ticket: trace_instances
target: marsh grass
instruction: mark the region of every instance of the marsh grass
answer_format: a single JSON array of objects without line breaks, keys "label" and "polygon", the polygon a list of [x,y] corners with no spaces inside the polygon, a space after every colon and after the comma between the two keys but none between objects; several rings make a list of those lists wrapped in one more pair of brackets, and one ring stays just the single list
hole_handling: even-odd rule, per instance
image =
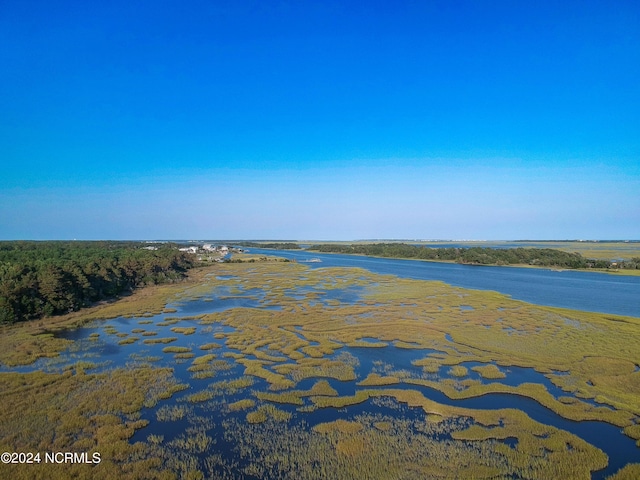
[{"label": "marsh grass", "polygon": [[[235,327],[235,331],[226,334],[227,346],[243,354],[263,361],[245,359],[246,372],[268,380],[276,389],[287,387],[275,373],[297,382],[307,378],[325,377],[346,381],[355,380],[355,372],[346,365],[327,358],[343,345],[354,344],[364,337],[374,338],[378,342],[393,343],[396,348],[425,348],[442,352],[413,363],[427,373],[437,373],[444,364],[462,376],[462,362],[473,361],[488,364],[474,369],[486,379],[496,379],[505,374],[495,365],[533,368],[547,373],[553,382],[576,395],[594,399],[627,412],[622,426],[628,425],[630,414],[640,415],[640,386],[631,366],[640,363],[640,319],[529,305],[494,292],[473,291],[449,286],[441,282],[427,282],[374,274],[358,269],[310,269],[294,264],[255,264],[251,270],[242,265],[226,265],[221,273],[241,280],[243,289],[264,288],[265,274],[272,279],[267,290],[269,301],[282,306],[282,311],[242,309],[204,316],[203,322],[219,322]],[[283,293],[288,290],[314,285],[330,288],[350,286],[365,286],[362,305],[339,305],[329,308],[293,300]],[[289,358],[289,363],[275,356],[260,356],[257,345],[265,345]],[[607,419],[606,408],[591,412],[587,415]],[[465,392],[471,393],[480,387],[460,384]],[[586,350],[599,360],[591,362],[583,356]],[[295,326],[304,336],[303,340],[292,331]],[[471,306],[472,310],[461,311],[460,304]],[[567,409],[555,406],[554,411],[566,413]],[[564,375],[552,376],[553,371],[563,371]]]},{"label": "marsh grass", "polygon": [[[40,358],[50,358],[58,355],[70,345],[70,341],[55,337],[53,333],[82,326],[94,321],[120,317],[130,317],[162,313],[169,301],[190,285],[201,283],[212,268],[210,267],[190,269],[188,279],[181,283],[147,287],[137,290],[131,295],[120,298],[118,301],[100,304],[90,308],[64,315],[26,322],[20,322],[15,325],[0,327],[0,363],[9,366],[28,365]],[[152,324],[153,320],[144,319],[137,322],[142,325]],[[110,325],[104,333],[111,334],[118,332]]]},{"label": "marsh grass", "polygon": [[179,352],[181,353],[176,353],[174,356],[175,359],[180,360],[184,360],[191,359],[195,357],[195,354],[191,352]]},{"label": "marsh grass", "polygon": [[621,258],[628,260],[634,257],[640,257],[640,246],[638,243],[616,242],[545,242],[541,244],[541,248],[550,248],[562,250],[572,253],[577,252],[586,258],[610,260]]},{"label": "marsh grass", "polygon": [[621,427],[632,424],[633,418],[628,412],[601,407],[597,407],[574,398],[569,402],[557,399],[547,391],[543,384],[525,383],[515,386],[511,386],[498,383],[483,384],[476,381],[468,380],[463,383],[453,380],[436,381],[421,379],[406,379],[404,383],[426,386],[442,392],[452,399],[462,399],[476,397],[492,393],[504,393],[529,397],[563,417],[576,421],[589,420],[601,420]]},{"label": "marsh grass", "polygon": [[167,337],[163,338],[157,338],[147,339],[143,340],[143,343],[151,345],[158,344],[166,344],[174,342],[178,340],[178,338],[176,337]]},{"label": "marsh grass", "polygon": [[356,341],[351,341],[345,344],[350,347],[369,348],[383,348],[388,346],[389,344],[385,342],[370,342],[362,340],[354,340]]},{"label": "marsh grass", "polygon": [[171,319],[167,318],[166,319],[160,322],[156,323],[157,326],[162,327],[170,326],[175,324],[179,322],[180,320],[176,318]]},{"label": "marsh grass", "polygon": [[255,405],[255,401],[251,399],[243,399],[229,404],[228,407],[230,411],[234,412],[238,411],[247,410],[254,407]]},{"label": "marsh grass", "polygon": [[194,358],[192,365],[187,368],[187,371],[192,372],[192,378],[202,379],[205,378],[212,378],[219,372],[231,370],[234,366],[230,363],[224,360],[218,360],[216,354],[207,354]]},{"label": "marsh grass", "polygon": [[[102,460],[99,467],[105,478],[173,478],[172,474],[163,471],[157,461],[150,457],[144,444],[131,445],[128,441],[135,431],[145,426],[147,422],[139,420],[138,413],[145,405],[154,404],[162,398],[168,398],[179,385],[172,376],[171,370],[141,367],[115,370],[106,373],[92,374],[66,372],[62,374],[48,374],[37,372],[28,374],[8,373],[0,374],[0,448],[13,451],[29,451],[38,450],[57,451],[100,452]],[[43,478],[92,478],[95,471],[91,465],[54,465],[42,463],[28,466],[0,465],[0,477],[24,479]]]},{"label": "marsh grass", "polygon": [[208,450],[213,443],[213,439],[207,435],[204,431],[196,431],[190,432],[186,432],[170,442],[169,442],[168,446],[172,448],[181,450],[196,454],[200,454]]},{"label": "marsh grass", "polygon": [[304,405],[304,402],[301,397],[297,392],[293,391],[290,391],[281,393],[261,392],[258,392],[254,395],[259,399],[263,401],[267,401],[275,403],[289,404],[294,405]]},{"label": "marsh grass", "polygon": [[340,361],[325,359],[302,359],[296,364],[284,364],[274,367],[277,372],[283,375],[287,375],[291,377],[295,383],[308,378],[332,378],[342,381],[351,381],[356,379],[356,375],[353,366]]},{"label": "marsh grass", "polygon": [[267,420],[271,420],[275,422],[288,422],[292,418],[292,414],[283,410],[281,410],[272,405],[269,404],[260,406],[257,410],[247,413],[246,418],[247,422],[251,424],[267,422]]},{"label": "marsh grass", "polygon": [[184,335],[191,335],[195,333],[196,331],[196,327],[172,327],[171,330],[172,331],[176,333],[180,333]]},{"label": "marsh grass", "polygon": [[205,365],[209,363],[217,358],[217,355],[213,354],[205,354],[207,355],[202,355],[197,357],[193,359],[192,365],[196,366],[197,365]]},{"label": "marsh grass", "polygon": [[188,407],[182,404],[180,405],[175,405],[171,406],[167,405],[164,405],[156,410],[156,417],[158,421],[166,422],[171,421],[176,421],[181,420],[191,411]]},{"label": "marsh grass", "polygon": [[640,463],[632,463],[634,464],[629,464],[624,467],[617,472],[613,476],[609,476],[607,480],[637,480],[640,476]]},{"label": "marsh grass", "polygon": [[[105,478],[214,478],[223,471],[262,477],[331,478],[337,471],[346,478],[438,478],[585,478],[606,464],[606,455],[569,433],[535,422],[518,410],[472,410],[441,405],[427,399],[417,390],[382,388],[398,382],[432,387],[457,400],[496,392],[529,397],[570,420],[602,420],[624,428],[625,434],[638,439],[637,419],[640,414],[640,319],[530,305],[493,292],[464,290],[441,283],[402,279],[349,268],[312,269],[293,263],[257,262],[215,265],[216,276],[201,276],[197,287],[177,286],[111,305],[90,314],[46,323],[52,330],[66,328],[97,318],[114,318],[162,311],[167,301],[188,300],[211,292],[223,282],[216,277],[231,275],[223,283],[237,294],[258,288],[264,292],[263,305],[279,305],[281,310],[240,308],[199,316],[203,334],[221,324],[230,331],[212,335],[226,344],[221,360],[211,353],[196,357],[189,347],[167,346],[162,351],[193,359],[187,370],[198,379],[241,365],[245,376],[222,380],[179,397],[177,407],[159,406],[155,420],[185,422],[192,426],[168,441],[158,436],[133,445],[128,442],[135,431],[145,426],[139,412],[191,386],[178,383],[171,370],[151,367],[141,354],[126,368],[93,375],[88,365],[78,364],[61,374],[0,374],[0,447],[8,451],[30,448],[100,450],[109,457],[99,466]],[[73,344],[38,324],[1,329],[0,362],[6,365],[28,364],[39,358],[54,357]],[[321,408],[340,409],[369,401],[381,401],[423,409],[425,420],[421,422],[378,416],[351,417],[316,430],[290,422],[292,415],[273,404],[297,405],[299,414]],[[413,363],[418,373],[375,367],[350,395],[340,396],[324,378],[354,383],[359,359],[342,350],[346,346],[378,348],[387,355],[393,348],[424,349],[433,352]],[[469,379],[464,362],[478,362],[484,365],[471,368],[485,379],[505,378],[509,365],[537,369],[567,393],[557,400],[540,384],[523,384],[515,387]],[[215,452],[207,429],[212,416],[195,415],[194,411],[223,411],[245,411],[239,418],[223,420],[226,438],[245,462],[239,465]],[[85,477],[93,471],[83,466],[68,470],[31,469],[15,478]],[[361,296],[356,302],[318,301],[326,290],[361,287]],[[293,389],[300,381],[310,378],[319,379],[310,390]],[[617,480],[632,478],[638,468],[632,465],[618,473]],[[173,343],[178,337],[144,339],[147,345]],[[437,381],[435,376],[445,365],[454,378]],[[172,326],[185,318],[166,318],[156,326]],[[579,398],[595,399],[613,408],[595,407]],[[290,294],[304,288],[314,289],[300,300]],[[185,335],[196,327],[172,327],[173,332]],[[107,324],[103,334],[117,336],[117,328]],[[208,342],[198,348],[205,352],[221,346]],[[17,473],[0,465],[0,478]],[[515,438],[516,449],[503,442]],[[460,305],[469,305],[473,309],[461,311]]]},{"label": "marsh grass", "polygon": [[468,370],[465,366],[456,365],[449,369],[448,373],[452,376],[457,377],[464,377],[468,375]]},{"label": "marsh grass", "polygon": [[363,428],[363,426],[360,422],[348,421],[341,419],[339,419],[331,422],[321,423],[315,426],[313,430],[319,433],[327,434],[335,432],[346,434],[352,434],[360,432]]},{"label": "marsh grass", "polygon": [[192,403],[196,403],[205,402],[212,399],[216,396],[215,392],[207,390],[203,390],[192,394],[185,397],[186,401]]},{"label": "marsh grass", "polygon": [[270,389],[275,390],[281,390],[293,387],[296,384],[291,380],[287,379],[283,374],[271,372],[263,367],[271,362],[268,362],[243,358],[240,358],[235,361],[245,366],[245,375],[250,375],[262,378],[270,384]]},{"label": "marsh grass", "polygon": [[500,370],[496,365],[492,364],[487,364],[489,365],[475,366],[470,369],[480,374],[483,378],[488,379],[501,379],[506,377],[505,373]]},{"label": "marsh grass", "polygon": [[[564,478],[586,478],[590,476],[589,467],[595,465],[592,460],[589,465],[567,465],[568,454],[555,455],[558,448],[536,457],[535,465],[523,464],[523,457],[516,452],[505,450],[502,443],[494,439],[481,442],[450,439],[455,435],[470,427],[469,421],[448,417],[436,422],[418,422],[400,417],[365,414],[320,424],[309,430],[300,426],[267,421],[266,416],[255,413],[247,423],[230,420],[224,422],[226,439],[239,438],[237,454],[243,459],[260,458],[261,462],[248,462],[241,473],[262,478],[286,478],[293,477],[305,480],[319,478],[353,478],[366,479],[389,478],[556,478],[553,472],[558,472]],[[571,455],[580,456],[573,450]]]},{"label": "marsh grass", "polygon": [[376,373],[371,373],[363,380],[357,383],[358,386],[382,386],[396,384],[400,383],[400,379],[395,376],[382,376]]},{"label": "marsh grass", "polygon": [[0,327],[0,363],[7,366],[26,365],[34,362],[40,358],[50,358],[57,357],[61,351],[69,347],[72,343],[71,341],[55,337],[50,333],[33,333],[22,325],[12,327]]},{"label": "marsh grass", "polygon": [[637,440],[636,444],[639,448],[640,446],[640,424],[635,424],[627,426],[624,429],[624,433],[630,437]]},{"label": "marsh grass", "polygon": [[413,365],[422,367],[423,372],[428,373],[434,374],[438,373],[440,368],[442,364],[440,360],[433,358],[426,358],[412,362]]},{"label": "marsh grass", "polygon": [[294,390],[281,393],[261,392],[253,393],[258,399],[271,402],[295,405],[303,405],[304,403],[303,398],[308,397],[330,396],[331,397],[338,396],[338,392],[330,386],[330,385],[326,380],[322,380],[315,383],[311,389],[307,390]]},{"label": "marsh grass", "polygon": [[254,384],[254,379],[248,376],[244,376],[229,380],[218,381],[210,385],[210,388],[222,394],[231,395],[237,394],[238,392],[247,388]]},{"label": "marsh grass", "polygon": [[167,346],[169,347],[165,347],[162,349],[163,353],[173,353],[178,354],[185,353],[189,353],[191,352],[191,348],[187,347],[177,346]]}]

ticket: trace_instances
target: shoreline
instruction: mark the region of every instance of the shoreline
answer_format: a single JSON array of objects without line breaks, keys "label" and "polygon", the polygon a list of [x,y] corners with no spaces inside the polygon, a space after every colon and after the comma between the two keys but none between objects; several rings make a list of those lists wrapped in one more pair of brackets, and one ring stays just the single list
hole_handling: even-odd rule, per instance
[{"label": "shoreline", "polygon": [[[91,305],[69,313],[4,324],[0,324],[0,335],[15,329],[30,329],[29,333],[33,335],[40,335],[80,327],[93,320],[114,318],[120,316],[134,316],[149,313],[160,312],[165,309],[166,302],[162,303],[180,290],[198,284],[215,264],[194,267],[188,271],[186,277],[179,282],[145,286],[136,288],[131,293],[112,298],[99,301]],[[134,312],[132,307],[139,303],[143,304]],[[140,311],[146,308],[146,312]]]},{"label": "shoreline", "polygon": [[[461,265],[487,267],[500,267],[523,268],[529,268],[556,271],[569,271],[582,272],[601,273],[617,275],[634,276],[640,276],[640,270],[626,269],[588,269],[561,267],[543,266],[524,264],[509,264],[505,265],[491,264],[467,263],[462,263],[451,260],[445,260],[423,259],[411,257],[404,257],[382,256],[370,255],[355,253],[325,252],[321,252],[313,250],[289,250],[281,249],[288,252],[297,252],[302,251],[311,253],[315,253],[323,255],[348,255],[360,257],[364,257],[399,260],[409,260],[425,262],[453,264]],[[272,250],[279,251],[277,248]]]}]

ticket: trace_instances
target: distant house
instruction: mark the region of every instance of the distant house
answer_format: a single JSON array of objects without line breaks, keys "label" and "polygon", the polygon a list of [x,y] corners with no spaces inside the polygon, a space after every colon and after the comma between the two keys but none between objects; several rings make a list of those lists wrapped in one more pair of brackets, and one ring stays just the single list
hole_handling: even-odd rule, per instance
[{"label": "distant house", "polygon": [[197,253],[197,249],[199,249],[195,246],[191,246],[189,247],[179,248],[179,251],[195,254]]}]

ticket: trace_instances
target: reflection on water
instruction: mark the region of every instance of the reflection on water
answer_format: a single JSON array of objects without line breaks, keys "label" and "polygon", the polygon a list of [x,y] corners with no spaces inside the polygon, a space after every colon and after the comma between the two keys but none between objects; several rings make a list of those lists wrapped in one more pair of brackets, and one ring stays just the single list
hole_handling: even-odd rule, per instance
[{"label": "reflection on water", "polygon": [[265,293],[263,289],[256,289],[246,290],[237,288],[233,289],[227,286],[221,286],[214,289],[208,294],[201,295],[197,298],[191,298],[173,303],[168,304],[168,308],[175,308],[177,315],[197,315],[224,311],[233,308],[254,308],[279,309],[279,306],[272,306],[264,305]]}]

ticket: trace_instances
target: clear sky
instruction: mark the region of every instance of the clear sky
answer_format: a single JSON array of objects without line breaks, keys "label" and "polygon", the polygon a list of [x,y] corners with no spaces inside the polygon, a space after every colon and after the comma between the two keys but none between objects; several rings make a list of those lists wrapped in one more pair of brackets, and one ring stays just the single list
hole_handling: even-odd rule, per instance
[{"label": "clear sky", "polygon": [[441,239],[640,239],[640,3],[636,1],[237,1],[62,1],[2,0],[0,10],[0,239],[357,239],[374,238]]}]

